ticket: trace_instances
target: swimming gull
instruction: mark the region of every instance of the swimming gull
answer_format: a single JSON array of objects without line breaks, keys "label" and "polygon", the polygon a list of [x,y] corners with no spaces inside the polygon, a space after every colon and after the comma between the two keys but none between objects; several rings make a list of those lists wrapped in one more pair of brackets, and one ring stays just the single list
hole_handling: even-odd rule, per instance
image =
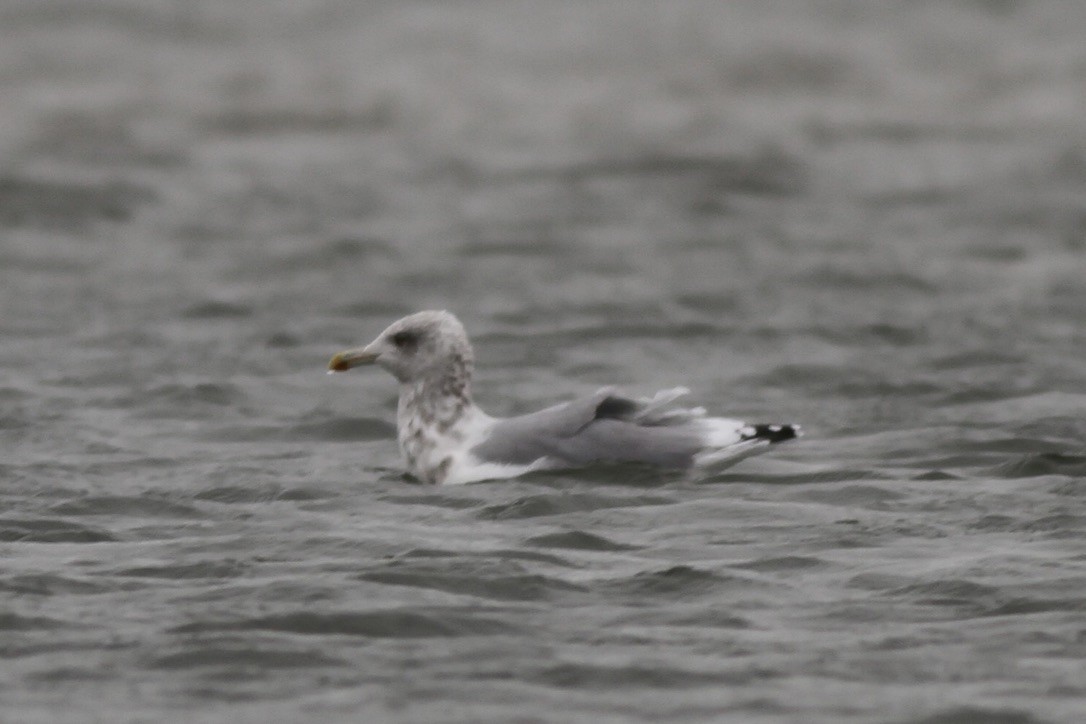
[{"label": "swimming gull", "polygon": [[666,468],[714,472],[777,443],[799,436],[799,426],[783,424],[763,425],[707,416],[703,408],[686,409],[671,406],[675,399],[689,392],[683,388],[661,391],[651,398],[631,398],[608,386],[595,393],[530,414],[509,418],[492,418],[473,403],[471,389],[474,354],[461,322],[447,311],[421,311],[394,322],[367,346],[340,352],[329,361],[329,372],[343,372],[357,366],[375,364],[390,372],[400,383],[397,417],[398,439],[409,473],[423,482],[452,484],[514,477],[534,470],[573,468],[598,463],[645,463]]}]

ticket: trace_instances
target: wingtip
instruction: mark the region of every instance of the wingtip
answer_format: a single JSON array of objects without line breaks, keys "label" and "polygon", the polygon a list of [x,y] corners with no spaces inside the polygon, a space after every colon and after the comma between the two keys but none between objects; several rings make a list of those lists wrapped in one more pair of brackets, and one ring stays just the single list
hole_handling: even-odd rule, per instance
[{"label": "wingtip", "polygon": [[750,432],[743,435],[743,440],[762,440],[772,443],[777,443],[797,438],[802,436],[802,430],[799,425],[789,424],[756,424],[747,426]]}]

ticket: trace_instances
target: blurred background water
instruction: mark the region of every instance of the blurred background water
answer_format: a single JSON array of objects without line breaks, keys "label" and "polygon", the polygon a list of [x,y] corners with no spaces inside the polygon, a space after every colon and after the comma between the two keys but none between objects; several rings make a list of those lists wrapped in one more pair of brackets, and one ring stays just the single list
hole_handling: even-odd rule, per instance
[{"label": "blurred background water", "polygon": [[[523,721],[950,722],[1081,722],[1086,713],[1086,3],[1026,0],[747,2],[507,2],[296,0],[2,0],[0,10],[0,695],[3,722]],[[494,415],[523,412],[613,383],[641,394],[683,383],[714,413],[803,423],[807,437],[697,485],[644,471],[602,470],[452,488],[416,486],[402,476],[394,438],[395,383],[381,373],[324,376],[330,353],[369,339],[394,317],[429,306],[455,310],[477,342],[477,400]]]}]

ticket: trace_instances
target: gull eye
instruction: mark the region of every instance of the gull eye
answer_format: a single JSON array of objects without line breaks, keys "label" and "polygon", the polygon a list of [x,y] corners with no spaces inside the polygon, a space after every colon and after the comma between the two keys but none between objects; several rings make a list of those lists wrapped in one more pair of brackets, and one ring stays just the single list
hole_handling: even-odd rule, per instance
[{"label": "gull eye", "polygon": [[409,331],[399,331],[390,338],[392,342],[399,350],[409,351],[413,350],[417,345],[418,341],[418,337],[416,333]]}]

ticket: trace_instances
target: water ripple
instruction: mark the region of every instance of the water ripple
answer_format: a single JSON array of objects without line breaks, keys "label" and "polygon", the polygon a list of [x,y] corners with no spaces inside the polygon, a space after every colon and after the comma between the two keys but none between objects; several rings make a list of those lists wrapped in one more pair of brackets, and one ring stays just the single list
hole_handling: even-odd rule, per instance
[{"label": "water ripple", "polygon": [[419,638],[491,635],[514,632],[509,624],[491,617],[443,612],[439,614],[400,609],[390,610],[317,612],[305,611],[231,620],[194,622],[174,627],[172,631],[176,633],[196,633],[259,630],[322,636],[348,635],[375,638]]}]

